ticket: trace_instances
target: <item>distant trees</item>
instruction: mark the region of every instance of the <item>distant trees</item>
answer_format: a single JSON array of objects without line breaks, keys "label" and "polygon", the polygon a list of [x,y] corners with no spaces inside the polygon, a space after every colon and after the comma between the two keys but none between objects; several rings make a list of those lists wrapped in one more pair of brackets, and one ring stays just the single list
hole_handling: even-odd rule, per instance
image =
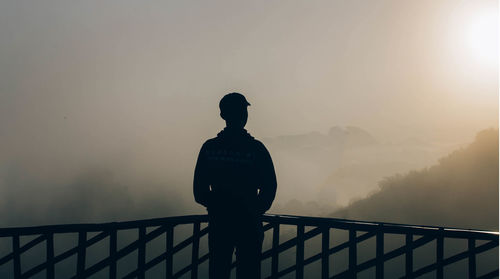
[{"label": "distant trees", "polygon": [[457,150],[439,160],[439,164],[417,171],[412,171],[404,175],[397,175],[386,178],[379,183],[380,190],[367,198],[354,202],[348,206],[333,213],[334,217],[365,220],[430,225],[498,230],[498,202],[499,186],[498,129],[488,129],[478,133],[474,142],[465,148]]}]

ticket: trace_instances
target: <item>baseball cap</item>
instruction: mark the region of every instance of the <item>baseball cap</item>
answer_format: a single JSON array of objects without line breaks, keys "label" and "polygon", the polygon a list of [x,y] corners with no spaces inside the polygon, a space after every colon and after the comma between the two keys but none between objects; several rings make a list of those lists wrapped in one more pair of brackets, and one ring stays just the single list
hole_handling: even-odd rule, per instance
[{"label": "baseball cap", "polygon": [[250,104],[242,94],[236,92],[232,92],[232,93],[227,94],[220,100],[219,105],[220,110],[223,111],[237,107],[245,106],[250,106]]}]

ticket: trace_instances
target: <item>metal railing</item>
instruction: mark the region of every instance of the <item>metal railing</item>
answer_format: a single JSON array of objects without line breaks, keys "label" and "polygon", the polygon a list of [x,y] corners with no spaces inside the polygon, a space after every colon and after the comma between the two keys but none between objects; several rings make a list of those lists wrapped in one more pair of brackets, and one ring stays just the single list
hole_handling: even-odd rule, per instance
[{"label": "metal railing", "polygon": [[[499,238],[498,232],[492,232],[435,227],[354,221],[330,218],[304,217],[284,215],[264,215],[262,219],[266,233],[273,236],[265,236],[271,247],[262,251],[262,261],[270,261],[269,275],[262,278],[278,278],[295,273],[296,278],[304,278],[304,268],[314,263],[319,263],[320,278],[355,278],[358,273],[370,269],[375,269],[375,278],[383,278],[388,273],[384,271],[387,262],[397,257],[404,257],[404,273],[400,278],[416,278],[427,273],[434,273],[436,278],[444,278],[444,267],[463,260],[467,262],[467,278],[498,278],[498,262],[492,270],[483,272],[479,277],[477,269],[478,262],[477,255],[498,247]],[[144,220],[95,224],[52,225],[48,226],[0,229],[0,240],[10,239],[11,248],[8,252],[0,250],[0,267],[10,265],[12,278],[27,278],[45,273],[45,278],[60,278],[55,272],[55,265],[76,255],[75,273],[69,278],[87,278],[108,268],[105,278],[117,278],[117,261],[133,253],[137,253],[135,268],[120,278],[145,278],[146,272],[156,266],[164,265],[164,278],[177,278],[188,276],[192,278],[206,278],[206,275],[200,275],[199,266],[209,259],[207,251],[200,256],[200,239],[208,234],[207,215],[192,215]],[[21,270],[23,254],[40,245],[44,247],[44,258],[42,263],[37,264],[26,270]],[[432,242],[435,261],[420,267],[415,267],[414,250]],[[54,247],[54,237],[60,234],[77,234],[77,244],[73,247],[66,247],[61,253],[56,253]],[[102,242],[107,242],[105,258],[92,264],[88,262],[87,252],[90,247]],[[359,243],[374,238],[374,258],[359,262]],[[465,250],[445,257],[445,240],[460,239],[467,242]],[[186,248],[191,248],[190,262],[174,271],[174,254]],[[160,254],[153,257],[146,257],[147,244],[156,238],[163,238],[165,245]],[[128,244],[118,249],[118,233],[125,230],[136,230],[138,236]],[[192,225],[192,232],[174,245],[174,228],[186,224]],[[348,252],[346,269],[342,271],[336,270],[336,262],[331,260],[334,254],[344,250]],[[294,249],[294,259],[290,265],[280,268],[280,254]],[[306,257],[305,252],[305,242],[313,238],[317,239],[318,252]],[[402,245],[388,251],[386,238],[397,235],[404,239]],[[343,230],[347,233],[345,239],[335,245],[332,235],[332,230]],[[285,226],[291,226],[295,231],[289,239],[280,242],[280,234],[283,239],[284,232],[279,229]],[[31,240],[21,243],[20,239],[30,236]]]}]

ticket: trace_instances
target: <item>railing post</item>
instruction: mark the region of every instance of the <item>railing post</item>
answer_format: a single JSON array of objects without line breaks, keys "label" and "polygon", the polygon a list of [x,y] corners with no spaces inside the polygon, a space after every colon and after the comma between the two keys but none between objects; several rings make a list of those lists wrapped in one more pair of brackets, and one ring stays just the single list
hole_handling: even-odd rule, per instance
[{"label": "railing post", "polygon": [[357,277],[357,273],[356,269],[357,263],[356,236],[356,232],[354,229],[350,229],[349,232],[349,278],[355,278]]},{"label": "railing post", "polygon": [[116,254],[117,250],[117,230],[113,228],[110,232],[110,237],[109,256],[110,260],[109,273],[109,278],[112,279],[116,279],[117,277],[117,272],[116,268],[117,264]]},{"label": "railing post", "polygon": [[166,233],[166,279],[171,279],[173,276],[173,237],[174,229],[173,225],[169,224]]},{"label": "railing post", "polygon": [[469,254],[468,259],[468,274],[469,274],[468,278],[473,279],[477,278],[476,277],[476,255],[474,250],[475,248],[475,239],[471,238],[469,238],[468,241],[468,250]]},{"label": "railing post", "polygon": [[325,226],[324,228],[323,226],[322,237],[322,260],[321,264],[322,268],[322,272],[321,273],[322,279],[328,279],[330,278],[329,273],[329,248],[330,236],[329,227]]},{"label": "railing post", "polygon": [[193,237],[192,250],[192,254],[191,267],[192,265],[191,274],[191,279],[197,279],[198,277],[198,269],[199,249],[199,239],[200,227],[200,223],[201,222],[197,221],[193,223]]},{"label": "railing post", "polygon": [[145,252],[146,244],[145,239],[146,231],[146,227],[142,226],[140,227],[139,228],[139,237],[138,242],[139,240],[138,255],[138,262],[137,266],[138,270],[138,278],[140,279],[144,279],[145,277]]},{"label": "railing post", "polygon": [[278,251],[279,241],[280,229],[280,225],[278,221],[276,221],[273,225],[273,230],[272,249],[272,253],[271,274],[271,278],[273,279],[277,279],[278,277],[278,271],[279,255]]},{"label": "railing post", "polygon": [[304,264],[303,266],[304,258],[304,225],[300,224],[301,225],[297,225],[297,238],[296,259],[296,278],[299,279],[303,279],[304,275]]},{"label": "railing post", "polygon": [[54,256],[54,236],[51,232],[46,235],[46,264],[47,262],[46,277],[48,279],[54,279],[55,275],[54,264],[53,260]]},{"label": "railing post", "polygon": [[19,279],[17,278],[21,278],[21,274],[20,257],[20,252],[19,250],[20,246],[19,235],[15,234],[17,235],[14,235],[12,240],[13,248],[13,256],[14,274],[14,278]]},{"label": "railing post", "polygon": [[444,231],[441,227],[438,232],[436,249],[437,268],[436,273],[437,271],[437,279],[443,279],[443,267],[444,247],[444,242],[443,231]]},{"label": "railing post", "polygon": [[406,252],[405,259],[406,257],[405,271],[406,275],[405,278],[413,278],[412,274],[413,272],[413,249],[412,245],[413,241],[413,234],[409,233],[407,233],[405,238]]},{"label": "railing post", "polygon": [[380,224],[376,235],[376,257],[377,261],[376,266],[376,278],[379,279],[383,279],[384,277],[384,262],[383,258],[384,254],[384,235],[383,226],[384,225]]},{"label": "railing post", "polygon": [[87,232],[85,231],[80,231],[78,235],[78,243],[77,264],[77,277],[80,278],[84,278],[85,264],[86,253],[86,249],[85,245],[86,245]]}]

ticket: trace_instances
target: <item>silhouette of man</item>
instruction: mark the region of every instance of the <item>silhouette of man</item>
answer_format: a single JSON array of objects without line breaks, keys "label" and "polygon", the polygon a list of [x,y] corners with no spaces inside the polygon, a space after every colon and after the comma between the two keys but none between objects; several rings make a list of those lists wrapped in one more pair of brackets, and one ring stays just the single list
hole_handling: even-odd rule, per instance
[{"label": "silhouette of man", "polygon": [[209,217],[209,269],[210,279],[229,279],[230,275],[232,256],[235,249],[238,263],[236,273],[238,279],[255,279],[260,278],[260,258],[264,234],[262,229],[261,216],[270,208],[276,193],[277,183],[273,164],[269,153],[263,144],[251,136],[244,128],[247,122],[248,115],[247,108],[249,104],[244,96],[238,93],[229,93],[219,101],[220,115],[226,122],[226,127],[213,138],[206,141],[201,148],[195,170],[193,187],[195,200],[207,208]]}]

